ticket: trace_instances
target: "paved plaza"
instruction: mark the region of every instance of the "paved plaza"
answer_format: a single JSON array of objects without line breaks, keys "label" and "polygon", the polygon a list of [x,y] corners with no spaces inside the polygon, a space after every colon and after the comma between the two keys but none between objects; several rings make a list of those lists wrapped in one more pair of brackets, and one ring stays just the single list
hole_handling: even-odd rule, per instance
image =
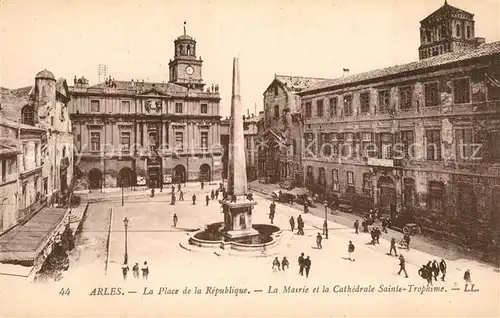
[{"label": "paved plaza", "polygon": [[[399,260],[386,254],[389,250],[389,238],[381,236],[380,245],[368,245],[369,234],[354,234],[353,229],[329,221],[329,240],[323,239],[323,250],[316,249],[316,234],[321,231],[323,218],[301,214],[306,224],[304,237],[291,233],[288,221],[290,216],[296,217],[301,213],[287,205],[278,204],[274,223],[284,229],[279,247],[265,251],[268,254],[252,253],[244,256],[228,255],[227,251],[191,247],[189,251],[182,247],[193,230],[201,228],[207,223],[220,222],[223,218],[220,204],[214,199],[205,207],[205,193],[199,193],[196,206],[191,204],[191,194],[174,206],[170,204],[168,195],[127,200],[122,207],[120,202],[91,203],[81,234],[88,237],[81,241],[87,248],[77,247],[79,255],[61,281],[48,284],[44,291],[53,290],[55,298],[61,285],[70,287],[76,295],[82,296],[82,302],[77,303],[86,313],[103,315],[106,310],[95,305],[101,302],[107,306],[113,304],[122,311],[128,310],[128,315],[141,314],[140,308],[147,308],[149,313],[164,312],[166,306],[171,309],[171,315],[207,315],[199,308],[212,308],[211,315],[245,315],[249,309],[253,315],[283,315],[283,306],[299,315],[311,315],[330,312],[336,315],[365,315],[368,309],[375,315],[392,310],[395,315],[415,314],[436,316],[445,311],[452,316],[485,316],[498,311],[498,297],[499,275],[491,268],[472,261],[449,261],[446,282],[436,282],[434,286],[445,286],[446,292],[424,292],[409,290],[409,285],[420,288],[427,283],[416,274],[419,266],[436,258],[416,250],[402,251],[407,261],[408,278],[397,275]],[[148,262],[150,273],[148,280],[134,279],[130,270],[127,281],[123,280],[121,269],[124,257],[124,229],[123,220],[129,218],[128,237],[128,262],[131,270],[134,263]],[[252,223],[269,223],[268,213],[270,201],[258,195]],[[97,287],[121,288],[126,297],[86,297]],[[309,278],[298,275],[297,259],[301,252],[311,257],[312,265]],[[357,286],[373,286],[374,292],[332,293],[333,287]],[[177,288],[181,294],[185,287],[193,289],[198,286],[202,293],[185,298],[178,295],[157,295],[161,287],[166,294]],[[291,266],[286,272],[272,272],[272,261],[275,256],[288,258]],[[464,292],[463,272],[470,268],[477,292]],[[407,288],[406,292],[379,293],[380,285]],[[350,239],[356,245],[355,262],[347,260],[347,246]],[[302,295],[291,298],[293,293],[284,293],[285,286],[291,286]],[[108,253],[106,253],[106,228],[110,229]],[[143,296],[144,288],[154,290],[154,296]],[[174,229],[172,218],[175,212],[179,218],[178,224]],[[248,294],[241,291],[236,297],[235,290],[247,288]],[[38,301],[42,304],[44,297],[51,297],[46,291]],[[222,294],[226,286],[232,289],[230,294]],[[314,287],[319,287],[319,293],[312,293]],[[331,290],[323,294],[323,286]],[[279,293],[269,294],[275,287]],[[300,289],[309,288],[306,294]],[[224,289],[216,294],[217,288]],[[92,306],[84,306],[88,301]],[[209,293],[207,287],[213,287]]]}]

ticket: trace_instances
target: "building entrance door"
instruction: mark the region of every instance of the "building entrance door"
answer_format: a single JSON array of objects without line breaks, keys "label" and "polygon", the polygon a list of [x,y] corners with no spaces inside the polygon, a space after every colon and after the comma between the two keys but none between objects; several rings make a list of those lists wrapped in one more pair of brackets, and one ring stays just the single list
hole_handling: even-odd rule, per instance
[{"label": "building entrance door", "polygon": [[385,212],[390,212],[391,208],[391,205],[394,206],[396,205],[396,188],[394,182],[391,178],[386,176],[383,176],[378,179],[377,186],[379,190],[378,203],[379,208]]},{"label": "building entrance door", "polygon": [[150,167],[148,168],[148,172],[149,180],[148,187],[153,188],[159,188],[161,184],[161,180],[160,168],[158,167]]}]

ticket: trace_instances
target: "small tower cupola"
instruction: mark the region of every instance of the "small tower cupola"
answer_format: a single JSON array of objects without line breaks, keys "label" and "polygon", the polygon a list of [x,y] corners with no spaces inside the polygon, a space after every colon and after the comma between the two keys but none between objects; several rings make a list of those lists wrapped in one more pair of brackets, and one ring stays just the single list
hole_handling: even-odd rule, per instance
[{"label": "small tower cupola", "polygon": [[188,35],[187,36],[186,29],[186,22],[184,22],[184,31],[183,35],[179,36],[174,42],[175,50],[174,56],[176,57],[191,58],[195,59],[196,57],[196,43],[195,39]]}]

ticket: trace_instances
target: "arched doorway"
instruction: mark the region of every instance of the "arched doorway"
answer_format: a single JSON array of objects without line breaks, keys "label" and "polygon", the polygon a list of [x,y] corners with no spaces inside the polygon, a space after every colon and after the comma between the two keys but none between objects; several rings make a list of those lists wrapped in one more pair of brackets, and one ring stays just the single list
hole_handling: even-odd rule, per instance
[{"label": "arched doorway", "polygon": [[200,166],[199,177],[200,181],[202,181],[207,182],[211,180],[211,169],[209,165],[207,164],[203,164]]},{"label": "arched doorway", "polygon": [[184,166],[182,165],[177,165],[174,169],[173,177],[172,181],[174,182],[172,183],[181,183],[186,182],[186,170]]},{"label": "arched doorway", "polygon": [[381,176],[378,180],[377,187],[379,191],[378,200],[378,207],[386,212],[391,212],[391,214],[395,212],[396,202],[396,187],[394,181],[390,177],[386,176]]},{"label": "arched doorway", "polygon": [[117,181],[117,186],[120,187],[131,187],[134,183],[133,177],[133,173],[132,169],[128,167],[123,167],[119,172],[118,178]]},{"label": "arched doorway", "polygon": [[91,170],[90,170],[88,174],[89,182],[89,188],[92,189],[99,189],[101,188],[102,180],[102,173],[99,169],[95,168]]}]

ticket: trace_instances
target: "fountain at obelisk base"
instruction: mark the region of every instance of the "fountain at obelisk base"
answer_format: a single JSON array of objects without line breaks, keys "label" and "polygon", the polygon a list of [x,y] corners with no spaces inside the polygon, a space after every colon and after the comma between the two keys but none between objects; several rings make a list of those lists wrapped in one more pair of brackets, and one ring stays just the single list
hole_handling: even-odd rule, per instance
[{"label": "fountain at obelisk base", "polygon": [[228,163],[228,174],[227,197],[220,201],[224,215],[224,221],[207,225],[205,229],[194,234],[189,240],[189,244],[204,247],[217,247],[234,249],[244,251],[258,250],[275,244],[281,232],[279,228],[273,225],[263,224],[252,224],[252,213],[256,202],[247,198],[248,190],[246,171],[246,159],[244,146],[243,115],[241,107],[239,65],[238,59],[234,58],[233,65],[230,135]]}]

